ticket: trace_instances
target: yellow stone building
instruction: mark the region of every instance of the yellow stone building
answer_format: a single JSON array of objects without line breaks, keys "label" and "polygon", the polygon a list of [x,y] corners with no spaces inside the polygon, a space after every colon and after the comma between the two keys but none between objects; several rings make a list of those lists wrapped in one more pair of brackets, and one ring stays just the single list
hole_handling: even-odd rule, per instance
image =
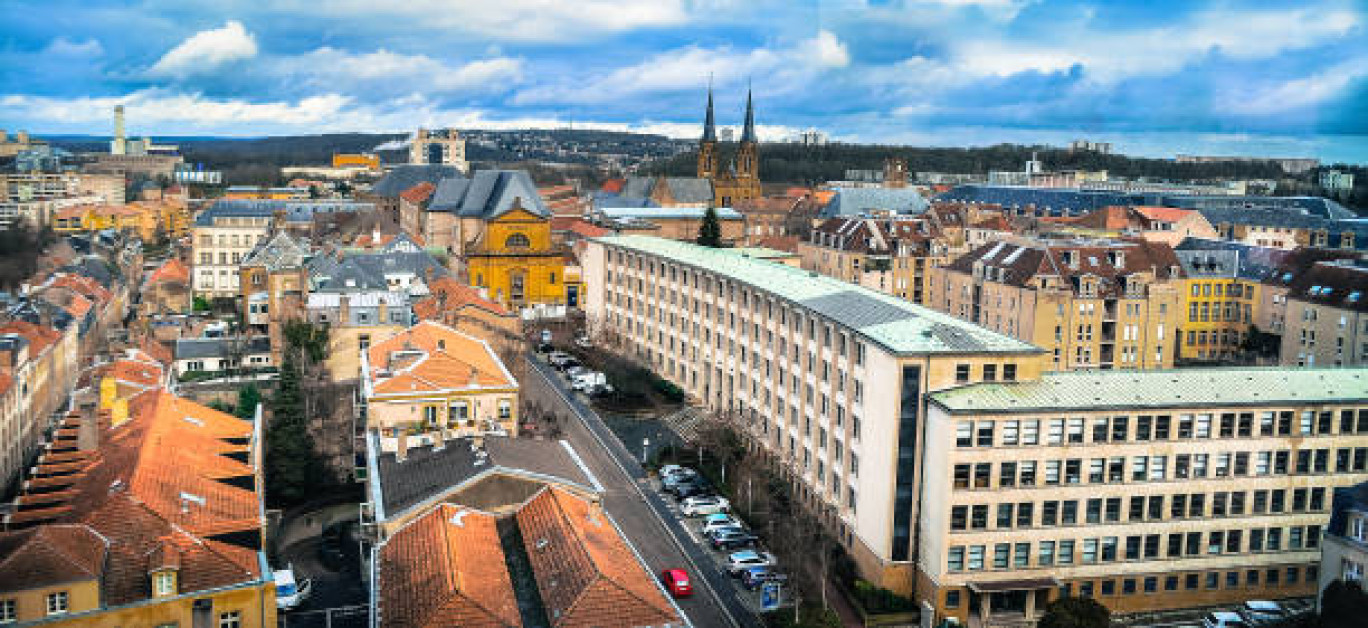
[{"label": "yellow stone building", "polygon": [[148,201],[131,203],[126,205],[83,205],[63,209],[53,216],[53,230],[59,233],[81,233],[112,229],[136,234],[146,242],[156,238],[159,232],[173,238],[185,235],[188,231],[189,217],[186,206],[181,202]]},{"label": "yellow stone building", "polygon": [[1231,248],[1219,243],[1205,248],[1194,240],[1175,251],[1186,275],[1182,292],[1184,300],[1178,338],[1178,358],[1185,360],[1207,361],[1235,359],[1241,356],[1244,343],[1255,318],[1255,312],[1260,302],[1262,284],[1260,280],[1269,270],[1258,258],[1247,251],[1250,247]]},{"label": "yellow stone building", "polygon": [[413,207],[412,211],[422,211],[424,215],[410,222],[423,225],[421,237],[430,246],[446,246],[452,253],[453,265],[469,284],[486,290],[489,298],[504,307],[512,309],[535,305],[562,305],[578,302],[580,283],[567,277],[567,250],[551,238],[551,216],[527,172],[514,170],[484,170],[476,172],[471,178],[454,177],[441,180],[426,207]]}]

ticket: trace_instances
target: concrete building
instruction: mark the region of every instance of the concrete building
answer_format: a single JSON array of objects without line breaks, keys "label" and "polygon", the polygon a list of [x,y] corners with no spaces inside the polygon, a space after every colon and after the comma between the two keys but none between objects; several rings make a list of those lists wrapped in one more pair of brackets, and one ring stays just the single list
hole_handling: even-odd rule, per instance
[{"label": "concrete building", "polygon": [[1312,595],[1318,578],[1320,530],[1328,522],[1332,490],[1368,480],[1368,369],[1203,369],[1178,371],[1049,373],[1032,382],[978,384],[932,394],[924,429],[926,454],[921,497],[917,598],[931,601],[938,617],[954,617],[971,626],[1017,625],[1035,619],[1048,601],[1063,594],[1093,597],[1118,614]]},{"label": "concrete building", "polygon": [[1290,366],[1345,366],[1368,365],[1368,297],[1368,265],[1361,261],[1342,260],[1330,262],[1319,262],[1295,278],[1288,288],[1283,319],[1280,363]]},{"label": "concrete building", "polygon": [[891,296],[811,272],[745,255],[743,251],[708,248],[676,241],[636,236],[613,236],[591,240],[583,260],[587,285],[586,312],[591,327],[631,348],[635,356],[711,410],[736,413],[758,445],[774,453],[793,482],[798,498],[820,513],[870,579],[902,591],[912,590],[920,429],[925,393],[983,379],[1033,379],[1038,376],[1040,349]]},{"label": "concrete building", "polygon": [[1353,173],[1333,169],[1320,172],[1319,183],[1321,188],[1332,191],[1345,191],[1353,189],[1355,176]]},{"label": "concrete building", "polygon": [[930,273],[927,306],[1044,348],[1051,356],[1049,367],[1055,370],[1090,369],[1147,369],[1172,367],[1174,359],[1174,336],[1179,328],[1184,288],[1180,263],[1167,245],[1144,241],[1076,240],[1007,241],[987,244]]},{"label": "concrete building", "polygon": [[241,293],[239,264],[257,245],[267,237],[276,221],[275,211],[270,207],[238,206],[220,203],[200,212],[191,228],[192,250],[191,260],[193,265],[192,288],[194,295],[208,299],[219,298],[235,298]]},{"label": "concrete building", "polygon": [[827,219],[813,229],[809,241],[799,241],[798,249],[803,268],[834,277],[919,304],[925,304],[926,284],[931,269],[949,262],[948,247],[932,223],[924,218],[889,214],[879,218],[837,217]]},{"label": "concrete building", "polygon": [[455,167],[462,173],[469,173],[470,168],[466,158],[466,150],[465,141],[457,130],[448,128],[429,130],[420,128],[410,143],[409,165],[442,165]]},{"label": "concrete building", "polygon": [[1328,586],[1335,581],[1363,583],[1363,579],[1368,570],[1368,482],[1354,486],[1337,488],[1334,492],[1329,522],[1324,530],[1317,590],[1318,600]]}]

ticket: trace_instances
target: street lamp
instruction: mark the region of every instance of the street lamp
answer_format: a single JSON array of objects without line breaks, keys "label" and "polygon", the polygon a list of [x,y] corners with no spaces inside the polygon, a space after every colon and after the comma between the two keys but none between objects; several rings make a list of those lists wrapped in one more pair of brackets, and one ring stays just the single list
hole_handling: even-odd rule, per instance
[{"label": "street lamp", "polygon": [[642,464],[645,465],[648,459],[647,456],[649,445],[650,443],[649,438],[643,437],[642,442]]}]

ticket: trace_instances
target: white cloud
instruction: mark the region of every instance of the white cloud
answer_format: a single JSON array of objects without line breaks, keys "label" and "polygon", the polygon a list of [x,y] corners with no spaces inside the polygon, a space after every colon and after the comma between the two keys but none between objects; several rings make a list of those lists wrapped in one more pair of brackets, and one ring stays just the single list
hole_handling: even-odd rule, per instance
[{"label": "white cloud", "polygon": [[1247,92],[1234,95],[1226,104],[1229,111],[1239,114],[1252,115],[1269,115],[1293,111],[1321,104],[1338,96],[1352,83],[1368,75],[1368,57],[1349,60],[1312,75],[1252,90],[1252,94]]},{"label": "white cloud", "polygon": [[499,57],[477,60],[458,66],[452,66],[426,55],[407,55],[382,49],[369,53],[358,54],[330,47],[323,47],[297,57],[281,57],[275,65],[276,69],[288,77],[302,80],[314,86],[330,89],[373,87],[392,92],[416,90],[429,91],[502,91],[521,80],[524,64],[519,58]]},{"label": "white cloud", "polygon": [[710,48],[693,46],[661,52],[635,65],[622,67],[587,81],[569,81],[538,86],[521,92],[514,99],[514,103],[571,103],[590,104],[613,103],[634,95],[695,90],[703,89],[710,79],[718,86],[737,85],[753,79],[767,86],[762,91],[771,96],[789,91],[806,89],[816,72],[848,66],[850,58],[846,45],[829,31],[820,30],[815,38],[802,41],[791,47],[739,50],[729,46]]},{"label": "white cloud", "polygon": [[104,50],[100,42],[92,38],[81,42],[74,41],[60,36],[51,41],[44,49],[43,54],[68,57],[94,57],[103,55]]},{"label": "white cloud", "polygon": [[[647,2],[632,0],[502,0],[495,5],[482,2],[452,2],[448,0],[407,0],[386,5],[386,20],[402,16],[429,28],[457,30],[477,34],[486,39],[501,41],[558,41],[579,40],[593,35],[684,24],[690,20],[689,7],[684,0],[654,0]],[[375,16],[376,4],[370,0],[345,0],[328,4],[324,12],[372,20]],[[296,0],[282,5],[312,12],[316,8],[314,3]]]},{"label": "white cloud", "polygon": [[163,55],[148,71],[149,76],[158,77],[183,78],[187,76],[209,72],[229,63],[254,57],[259,52],[254,38],[239,21],[228,21],[223,27],[196,33]]}]

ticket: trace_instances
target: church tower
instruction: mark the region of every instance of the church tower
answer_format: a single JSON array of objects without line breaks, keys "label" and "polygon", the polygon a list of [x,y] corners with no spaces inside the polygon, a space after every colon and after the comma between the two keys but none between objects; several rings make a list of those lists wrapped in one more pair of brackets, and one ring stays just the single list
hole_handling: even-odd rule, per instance
[{"label": "church tower", "polygon": [[710,85],[708,91],[707,105],[703,133],[699,146],[697,166],[697,178],[713,179],[718,173],[718,153],[717,138],[715,129],[712,91]]},{"label": "church tower", "polygon": [[737,178],[741,180],[752,180],[759,181],[758,166],[757,139],[755,131],[754,114],[751,91],[748,89],[744,126],[738,150]]}]

